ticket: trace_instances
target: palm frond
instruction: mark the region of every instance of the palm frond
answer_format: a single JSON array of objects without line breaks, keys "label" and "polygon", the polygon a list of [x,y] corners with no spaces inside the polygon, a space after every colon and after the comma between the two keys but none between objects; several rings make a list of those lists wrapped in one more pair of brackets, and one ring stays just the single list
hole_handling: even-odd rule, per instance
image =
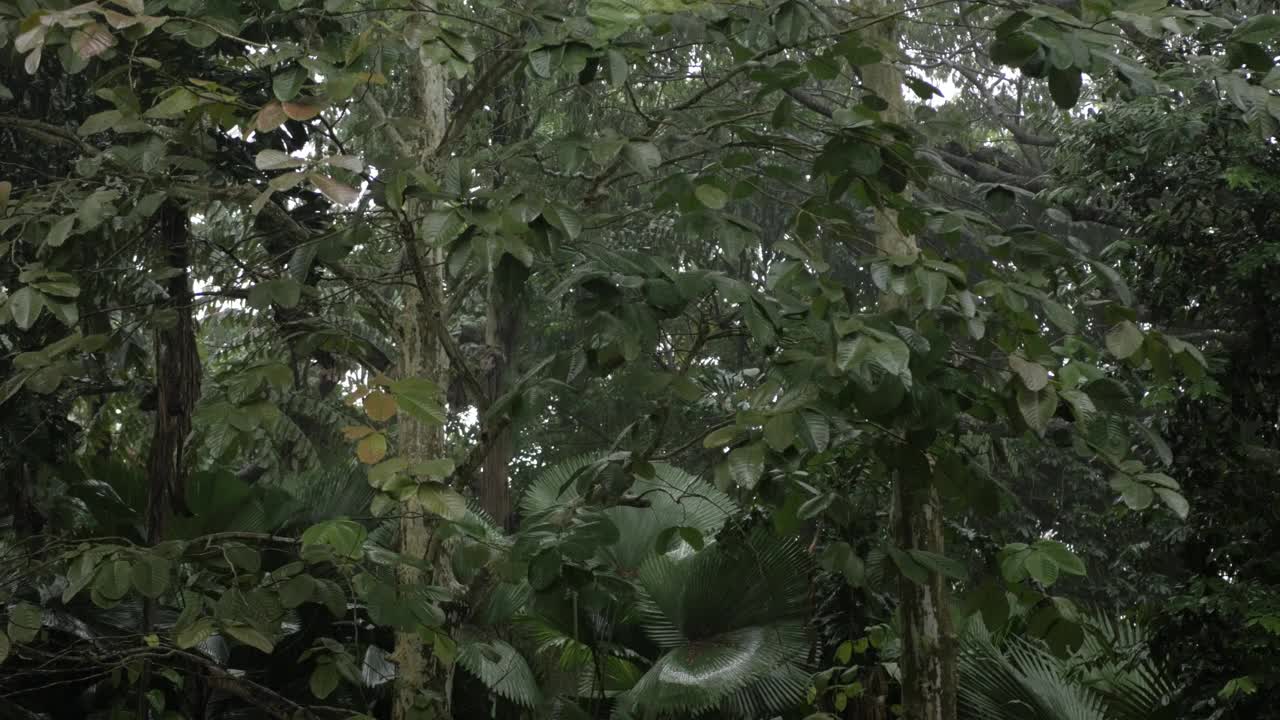
[{"label": "palm frond", "polygon": [[639,577],[642,589],[640,607],[647,634],[665,651],[619,701],[624,712],[695,713],[720,705],[744,711],[756,706],[773,708],[775,701],[786,707],[787,699],[796,697],[798,679],[793,672],[803,663],[809,642],[805,612],[807,558],[796,544],[778,539],[761,530],[738,542],[719,542],[684,558],[655,554],[642,566]]},{"label": "palm frond", "polygon": [[541,701],[541,693],[537,680],[525,659],[512,645],[497,639],[487,641],[476,639],[460,643],[457,657],[458,663],[498,695],[526,707],[536,707]]},{"label": "palm frond", "polygon": [[1065,663],[1045,650],[1018,637],[1009,638],[1004,649],[997,648],[981,626],[981,618],[975,618],[961,641],[959,661],[961,717],[987,720],[1106,720],[1105,707],[1101,697],[1070,679]]}]

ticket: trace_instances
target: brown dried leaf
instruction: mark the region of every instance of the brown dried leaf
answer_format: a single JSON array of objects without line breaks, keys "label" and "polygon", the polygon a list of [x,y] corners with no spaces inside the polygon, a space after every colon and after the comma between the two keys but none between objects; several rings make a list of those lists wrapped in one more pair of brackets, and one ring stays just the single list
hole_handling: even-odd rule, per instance
[{"label": "brown dried leaf", "polygon": [[73,32],[71,39],[71,46],[79,56],[87,60],[99,55],[116,44],[116,39],[106,27],[98,23],[94,22],[88,24]]},{"label": "brown dried leaf", "polygon": [[364,408],[367,415],[373,420],[379,422],[385,422],[395,415],[398,409],[398,405],[394,396],[382,391],[374,391],[364,398]]},{"label": "brown dried leaf", "polygon": [[352,441],[359,440],[375,432],[373,428],[366,426],[347,426],[341,429],[345,438]]},{"label": "brown dried leaf", "polygon": [[314,118],[319,115],[324,106],[320,101],[311,99],[301,99],[297,101],[284,102],[282,105],[283,112],[291,119],[299,121],[306,121]]},{"label": "brown dried leaf", "polygon": [[327,197],[335,203],[342,205],[350,205],[358,199],[359,193],[356,189],[333,178],[319,173],[312,173],[309,177],[312,183]]},{"label": "brown dried leaf", "polygon": [[262,132],[274,130],[284,123],[288,118],[287,114],[279,101],[273,100],[260,109],[255,118],[254,126],[257,131]]},{"label": "brown dried leaf", "polygon": [[361,439],[357,445],[356,451],[358,459],[365,464],[372,465],[377,463],[385,457],[387,450],[387,444],[386,437],[380,433],[373,433]]}]

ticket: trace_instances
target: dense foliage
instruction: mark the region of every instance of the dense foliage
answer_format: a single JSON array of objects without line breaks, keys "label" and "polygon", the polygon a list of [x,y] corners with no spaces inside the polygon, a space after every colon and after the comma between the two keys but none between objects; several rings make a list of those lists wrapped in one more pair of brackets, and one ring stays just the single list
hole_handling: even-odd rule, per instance
[{"label": "dense foliage", "polygon": [[0,7],[0,461],[0,715],[27,718],[387,717],[392,718],[1263,718],[1280,683],[1280,587],[1272,273],[1280,18],[1249,2],[1109,0],[887,2],[663,0],[18,0]]}]

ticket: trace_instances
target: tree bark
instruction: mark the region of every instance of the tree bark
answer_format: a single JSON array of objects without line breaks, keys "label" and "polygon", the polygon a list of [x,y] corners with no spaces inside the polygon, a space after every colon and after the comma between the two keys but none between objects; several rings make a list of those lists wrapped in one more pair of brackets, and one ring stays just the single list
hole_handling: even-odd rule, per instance
[{"label": "tree bark", "polygon": [[[189,514],[185,494],[188,466],[185,456],[185,443],[191,431],[193,411],[201,390],[201,368],[198,354],[189,275],[190,251],[188,219],[185,209],[168,199],[161,207],[159,218],[159,240],[164,253],[165,267],[177,271],[167,282],[167,298],[162,307],[174,315],[154,333],[156,364],[155,421],[148,459],[149,490],[144,532],[146,542],[153,545],[162,541],[172,513]],[[142,720],[151,717],[151,709],[146,697],[151,681],[151,662],[144,659],[137,687],[137,715]],[[154,624],[154,602],[144,597],[139,620],[139,634],[147,635]]]},{"label": "tree bark", "polygon": [[[957,672],[954,631],[949,609],[945,579],[940,573],[929,569],[925,583],[919,584],[902,575],[899,581],[899,609],[902,631],[902,692],[904,716],[907,720],[955,720],[957,710]],[[944,531],[939,493],[931,476],[909,477],[904,473],[894,473],[893,539],[901,550],[918,550],[941,555],[944,551]],[[873,27],[886,55],[886,62],[863,68],[863,84],[888,102],[885,118],[894,123],[908,120],[900,72],[893,64],[899,51],[896,32],[891,21]],[[878,252],[884,255],[917,255],[919,251],[915,238],[900,231],[895,211],[882,209],[876,212]],[[891,311],[900,307],[901,298],[886,294],[881,299],[881,309]],[[878,14],[885,14],[898,8],[881,6]]]},{"label": "tree bark", "polygon": [[[415,274],[415,284],[405,291],[400,322],[400,359],[397,371],[400,376],[423,378],[442,388],[448,387],[449,362],[430,324],[443,318],[435,306],[443,295],[442,262],[423,260],[415,230],[409,222],[405,240],[405,251],[422,272]],[[443,67],[421,58],[408,81],[411,112],[415,121],[415,133],[403,139],[425,171],[433,171],[435,152],[445,132],[447,100]],[[422,635],[415,630],[397,631],[392,658],[398,666],[392,709],[392,720],[408,720],[419,716],[422,704],[436,703],[434,717],[447,717],[446,698],[433,698],[423,693],[437,686]],[[410,463],[443,457],[445,453],[443,427],[422,422],[403,412],[398,419],[400,452]],[[399,552],[407,558],[425,560],[432,553],[432,527],[416,497],[411,497],[403,507],[399,530]],[[428,580],[418,568],[403,563],[397,571],[401,589],[410,592]],[[423,2],[424,9],[429,11],[434,3]]]},{"label": "tree bark", "polygon": [[167,267],[177,271],[168,281],[166,288],[168,297],[161,308],[172,313],[169,323],[157,329],[154,337],[156,362],[155,421],[148,459],[149,492],[146,525],[147,542],[154,543],[160,540],[171,512],[187,513],[185,490],[187,470],[185,443],[191,430],[192,414],[201,390],[201,368],[196,346],[195,325],[192,310],[193,298],[188,274],[189,258],[188,222],[185,210],[170,199],[160,208],[159,237]]}]

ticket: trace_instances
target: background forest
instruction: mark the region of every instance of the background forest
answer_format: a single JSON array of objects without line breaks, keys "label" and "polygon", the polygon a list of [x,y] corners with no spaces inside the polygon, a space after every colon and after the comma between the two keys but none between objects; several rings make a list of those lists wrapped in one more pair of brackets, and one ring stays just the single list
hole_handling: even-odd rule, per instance
[{"label": "background forest", "polygon": [[1280,718],[1280,347],[1280,150],[1280,19],[1269,0],[100,0],[8,0],[0,8],[0,714],[19,719],[681,718],[1098,720]]}]

